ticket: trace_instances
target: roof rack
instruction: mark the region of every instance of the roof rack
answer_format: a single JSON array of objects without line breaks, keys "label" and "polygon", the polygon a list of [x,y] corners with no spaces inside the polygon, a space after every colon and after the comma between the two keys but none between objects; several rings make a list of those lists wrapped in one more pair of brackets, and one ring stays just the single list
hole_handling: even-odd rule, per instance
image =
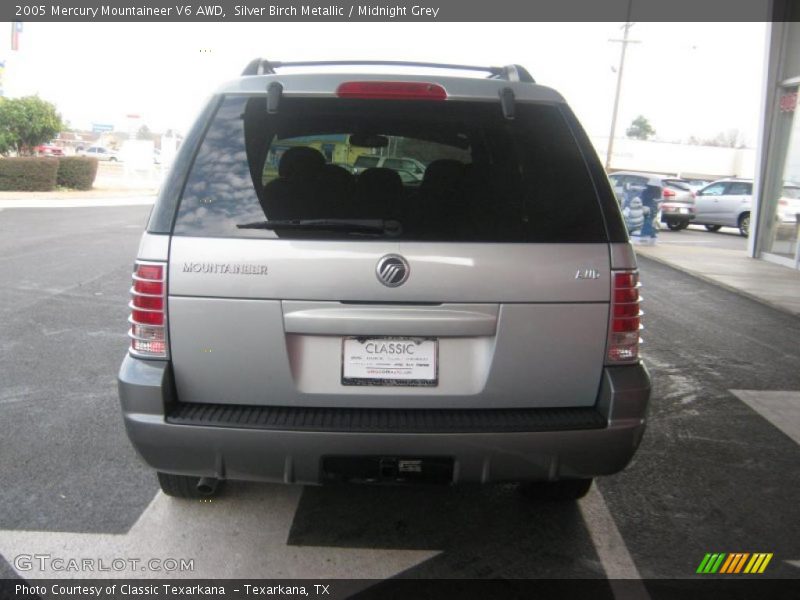
[{"label": "roof rack", "polygon": [[276,69],[286,67],[331,66],[403,66],[453,70],[484,71],[490,74],[488,78],[512,82],[535,83],[534,79],[524,67],[515,64],[501,67],[487,66],[476,66],[452,64],[402,61],[358,60],[278,62],[257,58],[248,63],[241,76],[276,74]]}]

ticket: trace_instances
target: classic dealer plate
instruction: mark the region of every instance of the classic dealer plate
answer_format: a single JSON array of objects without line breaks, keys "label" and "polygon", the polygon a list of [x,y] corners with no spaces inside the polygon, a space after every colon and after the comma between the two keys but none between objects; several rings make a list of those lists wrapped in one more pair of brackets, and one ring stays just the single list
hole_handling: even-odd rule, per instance
[{"label": "classic dealer plate", "polygon": [[412,338],[363,338],[349,337],[342,340],[342,385],[421,386],[436,386],[438,382],[437,360],[438,356],[438,341],[434,339]]}]

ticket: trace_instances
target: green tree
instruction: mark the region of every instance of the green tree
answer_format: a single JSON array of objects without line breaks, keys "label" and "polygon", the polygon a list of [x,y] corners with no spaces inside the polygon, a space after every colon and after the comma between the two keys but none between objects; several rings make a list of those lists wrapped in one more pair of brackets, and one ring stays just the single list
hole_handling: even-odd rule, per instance
[{"label": "green tree", "polygon": [[642,140],[646,140],[656,133],[647,118],[639,114],[632,122],[626,131],[626,135],[630,138]]},{"label": "green tree", "polygon": [[31,154],[35,146],[48,142],[63,129],[63,123],[54,105],[35,96],[31,96],[15,99],[1,99],[0,104],[0,153],[5,154],[13,150],[20,155]]}]

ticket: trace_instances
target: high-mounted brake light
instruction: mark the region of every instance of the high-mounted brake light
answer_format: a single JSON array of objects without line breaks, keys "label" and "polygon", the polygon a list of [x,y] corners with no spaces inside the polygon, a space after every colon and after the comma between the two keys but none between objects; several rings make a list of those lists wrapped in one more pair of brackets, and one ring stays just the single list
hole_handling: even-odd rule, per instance
[{"label": "high-mounted brake light", "polygon": [[606,361],[610,364],[622,364],[636,362],[639,358],[639,336],[641,328],[641,318],[639,289],[640,285],[637,271],[612,271],[612,282],[609,333]]},{"label": "high-mounted brake light", "polygon": [[129,337],[131,338],[131,354],[147,358],[167,358],[166,327],[166,268],[165,264],[136,261],[133,275],[133,285],[130,291],[132,297],[129,307],[131,309]]},{"label": "high-mounted brake light", "polygon": [[445,89],[438,84],[419,82],[373,81],[352,81],[341,83],[337,89],[337,95],[343,98],[402,100],[444,100],[448,97]]}]

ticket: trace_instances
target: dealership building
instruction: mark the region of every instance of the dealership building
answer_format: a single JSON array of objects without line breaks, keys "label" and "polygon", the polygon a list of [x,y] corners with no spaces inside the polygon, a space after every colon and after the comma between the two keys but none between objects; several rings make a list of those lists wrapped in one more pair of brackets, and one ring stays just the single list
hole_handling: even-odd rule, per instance
[{"label": "dealership building", "polygon": [[749,256],[800,270],[800,158],[800,120],[797,116],[798,90],[800,83],[800,2],[789,0],[773,0],[773,20],[767,29],[761,127],[756,160],[753,212],[748,250]]}]

